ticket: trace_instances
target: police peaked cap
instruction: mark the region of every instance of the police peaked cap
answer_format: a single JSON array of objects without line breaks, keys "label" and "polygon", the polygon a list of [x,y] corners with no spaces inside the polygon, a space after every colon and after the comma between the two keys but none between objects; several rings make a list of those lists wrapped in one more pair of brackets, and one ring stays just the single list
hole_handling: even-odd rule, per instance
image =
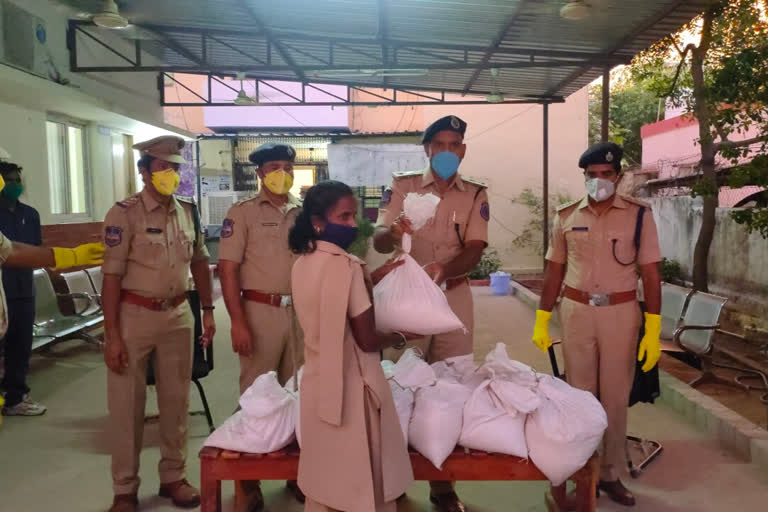
[{"label": "police peaked cap", "polygon": [[261,145],[249,155],[250,162],[257,166],[261,166],[265,163],[271,161],[295,161],[296,153],[295,149],[291,146],[287,144],[271,142],[268,142]]},{"label": "police peaked cap", "polygon": [[456,116],[450,115],[439,119],[432,123],[424,132],[422,140],[422,144],[429,143],[436,134],[441,131],[452,131],[458,133],[463,137],[467,128],[467,123]]},{"label": "police peaked cap", "polygon": [[621,162],[623,155],[623,149],[617,144],[610,142],[602,142],[589,147],[581,156],[578,163],[579,167],[586,170],[589,165],[602,164],[611,164],[618,173],[621,169]]}]

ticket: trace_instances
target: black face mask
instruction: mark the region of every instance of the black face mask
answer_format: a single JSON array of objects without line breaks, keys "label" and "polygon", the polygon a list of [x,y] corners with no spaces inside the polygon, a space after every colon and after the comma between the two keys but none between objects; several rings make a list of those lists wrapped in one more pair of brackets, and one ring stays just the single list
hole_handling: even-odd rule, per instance
[{"label": "black face mask", "polygon": [[328,222],[319,237],[320,240],[335,244],[345,250],[356,240],[358,233],[358,227],[354,227],[341,224],[337,224]]}]

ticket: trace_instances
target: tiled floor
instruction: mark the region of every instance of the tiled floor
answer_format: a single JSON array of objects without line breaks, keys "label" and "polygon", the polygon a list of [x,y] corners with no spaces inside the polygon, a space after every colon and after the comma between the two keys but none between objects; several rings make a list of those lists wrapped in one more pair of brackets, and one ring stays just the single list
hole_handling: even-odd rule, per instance
[{"label": "tiled floor", "polygon": [[[41,418],[5,418],[0,434],[0,511],[47,512],[51,510],[93,512],[107,510],[111,497],[108,445],[105,424],[106,408],[105,369],[99,352],[84,344],[69,342],[55,347],[50,353],[34,356],[31,379],[34,397],[49,406],[49,412]],[[630,431],[664,441],[665,451],[639,479],[626,481],[638,496],[637,512],[675,512],[731,510],[764,511],[768,484],[753,466],[725,451],[711,438],[662,405],[640,405],[630,409]],[[534,320],[533,311],[512,297],[492,297],[487,288],[476,289],[476,354],[480,360],[497,341],[506,343],[512,356],[544,371],[549,371],[549,359],[530,343],[529,334]],[[544,483],[458,483],[458,491],[473,512],[520,511],[543,511]],[[220,300],[216,311],[219,331],[216,341],[216,370],[203,382],[216,420],[220,424],[232,411],[236,402],[237,362],[229,345],[229,322]],[[146,428],[141,474],[143,483],[140,493],[142,511],[174,511],[166,501],[156,497],[157,485],[158,437],[156,424],[149,423]],[[204,418],[197,416],[190,418],[189,477],[194,482],[198,482],[199,470],[196,454],[207,433]],[[292,512],[301,510],[276,482],[265,484],[268,511]],[[418,483],[408,492],[409,500],[400,505],[399,511],[418,512],[433,510],[428,502],[426,484]],[[601,511],[628,510],[601,498],[598,506]],[[231,503],[231,486],[224,485],[227,508]],[[201,403],[192,389],[192,408],[199,408]],[[155,410],[153,394],[150,390],[148,412]]]}]

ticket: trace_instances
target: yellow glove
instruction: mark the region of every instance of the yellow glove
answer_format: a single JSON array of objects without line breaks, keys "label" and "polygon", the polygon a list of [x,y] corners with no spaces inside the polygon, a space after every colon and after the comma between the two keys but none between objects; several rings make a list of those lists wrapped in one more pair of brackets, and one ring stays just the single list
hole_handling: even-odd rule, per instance
[{"label": "yellow glove", "polygon": [[642,361],[645,357],[645,362],[642,367],[643,372],[649,372],[657,363],[661,354],[660,336],[661,330],[661,315],[645,313],[645,333],[639,345],[638,357],[638,361]]},{"label": "yellow glove", "polygon": [[53,247],[55,262],[55,268],[58,270],[79,266],[97,265],[103,263],[103,258],[105,250],[102,242],[84,244],[74,248],[65,248]]},{"label": "yellow glove", "polygon": [[536,310],[536,320],[532,339],[534,344],[545,353],[552,344],[552,341],[548,331],[548,324],[553,313],[541,310]]}]

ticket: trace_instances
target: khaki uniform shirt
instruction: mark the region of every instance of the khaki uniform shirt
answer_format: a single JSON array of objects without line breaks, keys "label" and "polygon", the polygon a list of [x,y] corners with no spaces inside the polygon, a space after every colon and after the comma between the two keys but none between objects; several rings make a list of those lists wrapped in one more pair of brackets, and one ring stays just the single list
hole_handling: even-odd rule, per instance
[{"label": "khaki uniform shirt", "polygon": [[386,190],[382,198],[377,225],[387,227],[391,226],[403,210],[403,202],[408,193],[426,194],[431,193],[441,198],[434,218],[413,235],[411,254],[419,264],[424,265],[435,261],[444,264],[454,259],[463,249],[462,242],[481,241],[487,245],[488,237],[488,222],[490,214],[487,193],[484,185],[458,174],[446,192],[440,194],[432,170],[428,167],[419,171],[403,173],[395,173],[391,189]]},{"label": "khaki uniform shirt", "polygon": [[[656,225],[649,205],[632,198],[616,195],[610,207],[599,216],[593,210],[587,197],[559,208],[554,222],[549,249],[546,256],[549,261],[566,265],[565,284],[575,289],[594,294],[608,294],[636,290],[638,282],[637,266],[659,262],[661,258]],[[641,234],[639,250],[635,250],[634,241],[637,217],[640,206],[646,206]]]},{"label": "khaki uniform shirt", "polygon": [[301,202],[291,194],[285,206],[279,207],[270,202],[265,193],[261,193],[255,197],[241,201],[231,207],[222,226],[219,254],[219,258],[240,264],[240,288],[256,290],[266,293],[290,295],[290,278],[292,266],[298,257],[291,252],[288,242],[288,235],[295,222],[296,217],[300,211]]},{"label": "khaki uniform shirt", "polygon": [[198,237],[196,246],[193,212],[195,204],[173,197],[167,208],[155,201],[145,188],[142,192],[118,203],[110,209],[104,221],[106,250],[102,269],[104,274],[119,275],[122,279],[122,289],[147,297],[159,299],[173,298],[186,292],[188,288],[187,280],[191,262],[208,259],[208,254],[202,233]]},{"label": "khaki uniform shirt", "polygon": [[[4,288],[0,285],[0,339],[4,336],[8,328],[8,319],[6,298]],[[5,263],[13,250],[12,241],[7,238],[0,232],[0,266]]]}]

